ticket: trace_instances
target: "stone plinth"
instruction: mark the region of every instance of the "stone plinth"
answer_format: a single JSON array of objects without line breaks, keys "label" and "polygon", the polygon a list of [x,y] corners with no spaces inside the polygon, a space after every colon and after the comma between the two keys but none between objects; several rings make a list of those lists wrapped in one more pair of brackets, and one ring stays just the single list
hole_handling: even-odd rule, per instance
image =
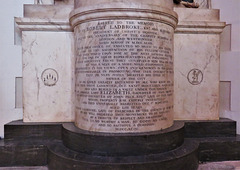
[{"label": "stone plinth", "polygon": [[74,104],[74,78],[73,80],[74,74],[74,52],[73,48],[74,44],[73,34],[67,18],[71,8],[70,6],[36,5],[26,5],[24,9],[25,10],[25,14],[24,18],[16,18],[15,20],[22,33],[23,68],[23,118],[24,122],[69,122],[74,121],[73,102]]},{"label": "stone plinth", "polygon": [[70,14],[70,21],[74,29],[75,42],[76,66],[75,70],[76,78],[76,117],[75,122],[77,127],[89,131],[119,133],[156,131],[170,127],[173,123],[173,36],[177,21],[177,16],[172,9],[173,3],[167,0],[157,1],[118,1],[88,1],[78,0],[75,5],[76,9]]},{"label": "stone plinth", "polygon": [[175,32],[174,39],[174,54],[175,58],[174,65],[174,112],[175,119],[190,120],[214,120],[219,119],[219,59],[220,35],[225,25],[225,23],[219,21],[219,10],[199,9],[193,9],[175,8],[175,10],[178,14],[179,18],[179,23]]}]

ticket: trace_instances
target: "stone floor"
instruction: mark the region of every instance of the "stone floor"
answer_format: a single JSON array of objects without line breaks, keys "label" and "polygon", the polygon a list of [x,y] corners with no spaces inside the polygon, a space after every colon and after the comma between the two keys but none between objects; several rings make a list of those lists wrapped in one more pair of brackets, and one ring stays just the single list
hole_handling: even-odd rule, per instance
[{"label": "stone floor", "polygon": [[[198,170],[240,170],[240,161],[225,161],[223,162],[216,162],[206,163],[200,164]],[[46,166],[41,166],[37,167],[0,167],[0,170],[48,170],[48,167]]]},{"label": "stone floor", "polygon": [[48,170],[48,167],[46,166],[39,166],[35,167],[0,167],[0,170]]},{"label": "stone floor", "polygon": [[206,163],[200,164],[198,170],[240,170],[240,161],[225,161],[223,162],[216,162]]}]

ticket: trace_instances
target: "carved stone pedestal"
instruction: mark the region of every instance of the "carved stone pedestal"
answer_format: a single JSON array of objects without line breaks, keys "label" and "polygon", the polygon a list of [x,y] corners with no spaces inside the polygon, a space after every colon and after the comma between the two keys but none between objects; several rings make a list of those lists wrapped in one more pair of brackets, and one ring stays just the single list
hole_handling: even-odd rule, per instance
[{"label": "carved stone pedestal", "polygon": [[185,166],[192,170],[197,169],[198,165],[198,155],[197,153],[198,143],[190,140],[184,140],[184,122],[175,122],[175,124],[170,128],[160,131],[144,133],[126,134],[106,133],[90,132],[78,129],[71,123],[63,124],[62,139],[63,143],[54,144],[49,146],[49,168],[62,170],[67,169],[71,169],[82,170],[86,169],[107,170],[113,169],[118,170],[132,169],[137,170],[145,170],[151,168],[161,170],[169,169],[174,170],[184,169]]},{"label": "carved stone pedestal", "polygon": [[62,143],[50,145],[48,160],[50,169],[104,169],[132,169],[143,170],[151,168],[162,170],[168,169],[172,170],[187,167],[194,169],[198,168],[197,143],[184,139],[184,125],[181,121],[173,123],[173,36],[177,21],[177,16],[173,9],[173,3],[167,0],[153,1],[116,1],[94,0],[90,1],[76,0],[74,9],[70,15],[70,22],[74,30],[75,46],[75,72],[76,76],[75,85],[76,100],[75,104],[76,110],[75,125],[71,123],[63,124],[62,133]]}]

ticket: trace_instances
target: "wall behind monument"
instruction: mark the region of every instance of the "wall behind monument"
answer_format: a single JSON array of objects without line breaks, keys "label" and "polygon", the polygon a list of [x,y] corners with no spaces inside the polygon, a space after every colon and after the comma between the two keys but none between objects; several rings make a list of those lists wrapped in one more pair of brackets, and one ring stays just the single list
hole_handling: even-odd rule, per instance
[{"label": "wall behind monument", "polygon": [[[18,77],[22,77],[22,64],[21,49],[21,45],[14,45],[14,17],[17,16],[21,17],[23,14],[23,4],[33,4],[35,0],[23,0],[19,1],[15,0],[0,0],[1,5],[0,6],[0,20],[1,24],[0,31],[0,86],[0,137],[3,137],[4,125],[5,124],[13,120],[22,119],[22,107],[17,108],[18,103],[16,103],[15,96],[16,89],[15,84],[19,84],[17,87],[20,93],[21,90],[21,79],[18,79]],[[19,97],[21,98],[21,94]]]},{"label": "wall behind monument", "polygon": [[240,0],[212,0],[212,8],[220,9],[220,21],[226,21],[227,25],[222,35],[222,40],[220,60],[220,82],[221,80],[220,87],[220,116],[229,118],[237,121],[238,135],[240,132],[240,33],[239,35],[240,29]]}]

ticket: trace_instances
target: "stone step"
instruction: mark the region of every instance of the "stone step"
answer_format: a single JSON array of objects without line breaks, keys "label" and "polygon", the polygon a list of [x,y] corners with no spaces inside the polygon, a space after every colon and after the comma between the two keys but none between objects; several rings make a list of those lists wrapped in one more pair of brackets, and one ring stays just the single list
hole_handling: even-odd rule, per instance
[{"label": "stone step", "polygon": [[46,141],[29,139],[24,139],[22,140],[0,140],[0,167],[9,166],[40,166],[47,165],[47,152]]},{"label": "stone step", "polygon": [[18,121],[13,121],[9,123],[4,125],[4,138],[7,139],[11,139],[28,138],[47,139],[61,139],[61,137],[62,123],[26,123],[22,121],[24,120],[16,120]]},{"label": "stone step", "polygon": [[[9,123],[4,126],[4,131],[5,139],[13,139],[29,137],[37,138],[50,139],[61,139],[62,137],[62,124],[64,123],[25,123],[24,124],[22,120],[16,120],[18,121],[13,121]],[[220,120],[202,121],[175,121],[178,122],[184,122],[185,124],[184,130],[185,136],[185,137],[190,138],[213,137],[234,137],[236,134],[236,122],[226,118],[221,118]]]},{"label": "stone step", "polygon": [[199,147],[199,160],[203,162],[223,161],[230,160],[240,160],[240,135],[235,136],[237,137],[217,137],[193,139],[194,140],[200,144]]},{"label": "stone step", "polygon": [[[48,144],[51,152],[48,153],[53,154],[57,148],[53,148],[53,145],[61,144],[62,146],[61,140],[51,140],[53,141],[38,139],[27,138],[24,140],[0,140],[0,167],[5,166],[38,166],[47,165],[47,158]],[[210,138],[186,139],[184,140],[194,141],[195,143],[199,143],[199,160],[202,162],[223,161],[232,160],[240,160],[240,136],[238,135],[235,137],[218,137]],[[68,153],[75,153],[76,157],[80,157],[76,152],[72,151],[64,146],[61,150],[61,154],[64,155],[63,151],[66,151],[68,155]]]},{"label": "stone step", "polygon": [[48,170],[48,167],[46,166],[37,166],[31,167],[22,166],[18,167],[0,167],[0,170]]},{"label": "stone step", "polygon": [[148,169],[159,170],[164,170],[168,169],[175,170],[185,170],[187,166],[188,170],[196,170],[198,166],[198,153],[197,149],[199,144],[190,140],[185,140],[183,145],[174,150],[168,152],[156,154],[152,154],[139,156],[119,156],[121,157],[113,156],[115,157],[107,156],[97,156],[89,155],[73,151],[64,146],[62,142],[52,144],[49,148],[48,157],[48,165],[49,169],[56,170],[64,170],[68,169],[75,170],[114,170],[144,170]]},{"label": "stone step", "polygon": [[[198,157],[201,162],[215,161],[240,160],[240,137],[236,135],[235,122],[227,119],[222,119],[218,121],[185,121],[185,137],[183,145],[179,144],[167,151],[151,152],[141,152],[141,154],[126,155],[120,154],[122,156],[111,154],[95,154],[94,150],[87,152],[79,152],[71,150],[65,142],[69,140],[67,136],[63,137],[66,129],[61,123],[24,123],[21,121],[15,121],[5,125],[5,130],[6,138],[1,140],[0,141],[0,167],[27,166],[45,166],[49,163],[49,168],[54,170],[69,169],[117,169],[158,169],[184,169],[189,166],[192,170],[197,168]],[[155,141],[155,137],[152,139],[147,136],[143,136],[142,142],[151,142],[144,147],[152,147],[153,141]],[[173,134],[171,138],[171,133],[175,133],[176,129],[171,132],[169,130],[170,138],[168,139],[175,138]],[[104,140],[96,140],[95,143],[102,143],[98,145],[103,145]],[[179,126],[181,130],[179,134],[183,133],[183,126]],[[113,148],[107,142],[105,147]],[[140,144],[137,139],[134,144],[138,145]],[[89,144],[88,140],[85,141],[85,146]],[[118,143],[116,142],[111,145],[118,145]],[[79,145],[79,143],[75,141],[75,145]],[[197,149],[199,150],[199,154],[197,154]],[[162,139],[158,138],[157,142]],[[66,128],[70,131],[72,129]],[[122,148],[119,146],[118,150]],[[72,135],[77,135],[73,133]]]},{"label": "stone step", "polygon": [[185,137],[188,138],[196,138],[215,137],[232,137],[236,136],[236,121],[231,120],[226,118],[221,118],[218,120],[206,120],[190,121],[192,120],[184,121],[179,121],[185,123]]}]

